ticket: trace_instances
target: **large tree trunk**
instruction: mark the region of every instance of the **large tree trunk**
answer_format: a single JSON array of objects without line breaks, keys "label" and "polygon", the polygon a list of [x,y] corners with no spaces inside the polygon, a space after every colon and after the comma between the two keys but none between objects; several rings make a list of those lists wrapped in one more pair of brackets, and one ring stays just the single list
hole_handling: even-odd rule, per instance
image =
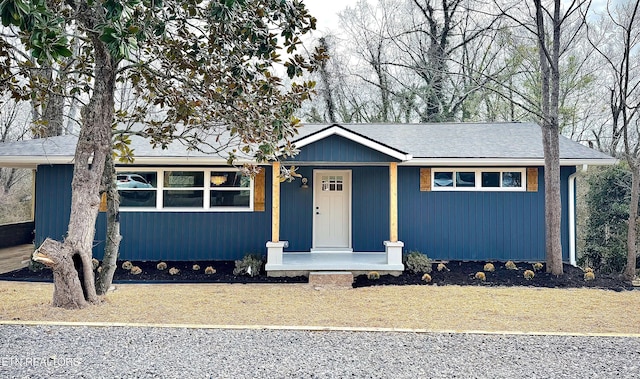
[{"label": "large tree trunk", "polygon": [[82,110],[83,121],[76,149],[72,187],[71,211],[67,235],[62,243],[53,241],[40,247],[38,256],[34,252],[34,260],[46,263],[54,269],[54,275],[59,275],[59,280],[54,281],[53,305],[75,308],[84,306],[88,303],[95,303],[98,299],[96,292],[92,261],[92,251],[96,222],[100,201],[99,191],[107,155],[111,153],[111,125],[113,121],[116,65],[103,43],[94,35],[92,39],[95,55],[95,83],[92,96],[88,104]]},{"label": "large tree trunk", "polygon": [[541,86],[542,134],[545,162],[544,178],[545,182],[545,235],[547,272],[557,275],[563,275],[561,235],[561,203],[559,149],[559,68],[561,19],[560,18],[560,0],[554,0],[554,9],[552,22],[553,32],[553,39],[550,52],[548,49],[544,19],[546,11],[542,6],[541,0],[534,0],[536,11],[536,23],[541,76]]},{"label": "large tree trunk", "polygon": [[104,255],[96,284],[96,290],[99,295],[105,295],[110,288],[117,265],[118,252],[121,239],[119,217],[119,205],[120,201],[116,183],[116,173],[112,154],[108,154],[102,179],[107,201],[107,227],[105,248]]},{"label": "large tree trunk", "polygon": [[563,270],[561,236],[561,199],[560,176],[559,153],[559,135],[558,130],[544,125],[542,129],[543,135],[545,162],[544,178],[545,184],[545,227],[546,257],[547,271],[555,275],[563,275]]},{"label": "large tree trunk", "polygon": [[632,180],[630,201],[628,222],[627,241],[627,261],[623,276],[628,280],[632,280],[636,277],[637,254],[637,239],[638,217],[638,212],[640,196],[640,165],[636,162],[632,162],[632,158],[629,158],[632,175]]}]

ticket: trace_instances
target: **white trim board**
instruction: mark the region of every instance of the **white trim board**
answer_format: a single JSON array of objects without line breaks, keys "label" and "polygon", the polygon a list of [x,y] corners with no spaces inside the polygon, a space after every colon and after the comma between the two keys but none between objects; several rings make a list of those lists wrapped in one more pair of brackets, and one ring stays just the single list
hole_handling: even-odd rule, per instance
[{"label": "white trim board", "polygon": [[342,127],[334,125],[328,128],[306,137],[304,137],[293,143],[295,147],[299,149],[310,144],[321,140],[333,135],[337,135],[392,157],[401,161],[408,161],[412,159],[412,155],[391,148],[350,131]]}]

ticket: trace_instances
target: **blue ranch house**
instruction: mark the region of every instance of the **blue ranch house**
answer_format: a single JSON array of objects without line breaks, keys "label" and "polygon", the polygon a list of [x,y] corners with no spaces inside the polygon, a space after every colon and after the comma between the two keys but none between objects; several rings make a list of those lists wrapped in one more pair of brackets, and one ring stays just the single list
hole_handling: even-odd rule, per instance
[{"label": "blue ranch house", "polygon": [[[225,157],[189,151],[177,142],[165,150],[153,150],[145,140],[132,136],[135,164],[119,165],[117,178],[121,201],[121,234],[120,259],[144,261],[175,260],[191,261],[239,259],[247,253],[267,254],[266,269],[269,275],[289,275],[321,270],[376,271],[397,273],[403,270],[402,252],[418,250],[437,260],[495,260],[542,261],[545,257],[544,204],[544,160],[540,127],[532,123],[449,123],[441,124],[311,124],[301,127],[293,142],[300,154],[262,167],[261,173],[251,179],[226,163]],[[70,211],[73,160],[77,136],[58,137],[0,144],[0,166],[35,169],[35,244],[41,243],[47,237],[63,239]],[[577,168],[615,163],[616,159],[561,136],[560,145],[563,259],[575,264],[575,180]],[[105,216],[99,215],[94,256],[101,258],[105,236]],[[290,182],[279,180],[280,166],[296,166],[302,177]]]}]

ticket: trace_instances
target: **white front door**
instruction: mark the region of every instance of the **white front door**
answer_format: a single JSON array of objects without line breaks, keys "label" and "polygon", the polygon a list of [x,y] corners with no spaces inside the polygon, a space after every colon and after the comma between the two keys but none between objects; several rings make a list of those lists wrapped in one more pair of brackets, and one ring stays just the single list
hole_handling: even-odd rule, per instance
[{"label": "white front door", "polygon": [[349,250],[351,246],[351,170],[314,170],[314,222],[313,245],[314,250]]}]

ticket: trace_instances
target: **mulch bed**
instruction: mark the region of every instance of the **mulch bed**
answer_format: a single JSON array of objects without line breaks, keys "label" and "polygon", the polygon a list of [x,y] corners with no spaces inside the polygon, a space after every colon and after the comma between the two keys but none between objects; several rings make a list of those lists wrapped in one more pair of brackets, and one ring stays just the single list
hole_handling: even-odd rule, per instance
[{"label": "mulch bed", "polygon": [[[438,272],[436,263],[431,274],[431,282],[427,283],[422,279],[423,275],[405,271],[401,276],[382,275],[379,279],[369,279],[365,274],[355,278],[353,287],[360,287],[386,285],[466,285],[489,286],[521,286],[555,288],[600,288],[620,291],[633,289],[633,286],[616,275],[596,275],[596,280],[584,281],[584,272],[579,268],[564,264],[564,275],[559,277],[546,273],[544,268],[535,272],[535,277],[529,280],[524,277],[524,271],[532,269],[532,264],[523,262],[516,263],[517,270],[505,269],[504,263],[494,261],[495,271],[485,273],[486,281],[475,279],[476,272],[483,272],[484,262],[468,262],[452,261],[445,264],[446,268]],[[121,267],[123,262],[119,262],[114,278],[114,283],[307,283],[308,279],[302,276],[286,278],[268,277],[263,273],[253,277],[245,275],[234,275],[233,270],[236,264],[232,261],[167,262],[167,270],[158,270],[156,266],[158,262],[138,262],[131,262],[142,269],[142,273],[135,275]],[[26,268],[8,273],[0,274],[0,280],[47,282],[52,281],[52,272],[48,269],[34,271]],[[206,266],[214,266],[216,273],[209,275],[204,273]],[[181,270],[177,275],[171,275],[168,270],[173,267]],[[198,271],[193,270],[194,263],[200,266]]]}]

